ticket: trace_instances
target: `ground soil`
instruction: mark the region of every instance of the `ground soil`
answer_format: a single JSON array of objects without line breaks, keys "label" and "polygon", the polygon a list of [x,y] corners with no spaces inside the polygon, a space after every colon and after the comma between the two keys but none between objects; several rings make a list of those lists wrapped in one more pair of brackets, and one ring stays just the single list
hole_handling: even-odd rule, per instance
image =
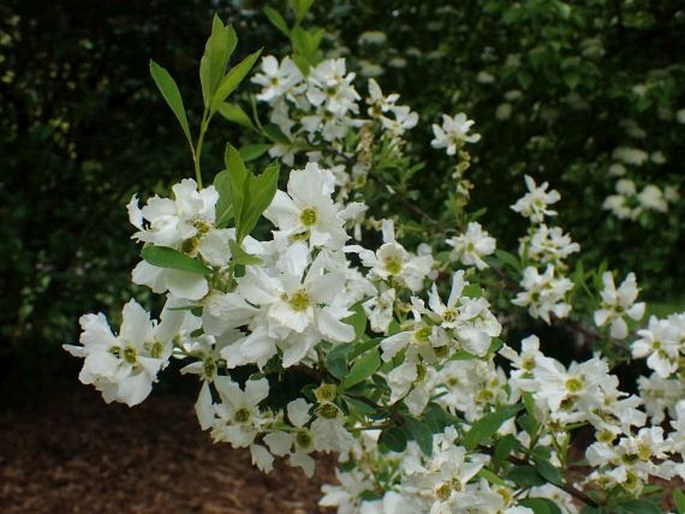
[{"label": "ground soil", "polygon": [[270,475],[263,475],[251,465],[249,452],[231,449],[227,444],[213,444],[208,434],[201,431],[194,415],[193,398],[180,392],[155,394],[140,406],[132,408],[120,405],[106,405],[96,391],[74,382],[56,386],[50,401],[38,407],[5,409],[0,414],[0,511],[6,514],[32,513],[171,514],[320,513],[317,503],[322,483],[334,481],[330,460],[320,463],[314,478],[308,479],[301,472],[282,463]]}]

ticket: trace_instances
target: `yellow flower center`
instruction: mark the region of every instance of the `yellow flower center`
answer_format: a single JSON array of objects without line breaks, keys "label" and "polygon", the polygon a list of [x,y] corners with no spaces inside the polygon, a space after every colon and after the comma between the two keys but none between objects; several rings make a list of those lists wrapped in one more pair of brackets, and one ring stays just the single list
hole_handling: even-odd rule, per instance
[{"label": "yellow flower center", "polygon": [[301,213],[300,218],[301,223],[306,227],[310,227],[316,224],[318,218],[316,210],[310,207],[304,209]]},{"label": "yellow flower center", "polygon": [[242,408],[241,408],[235,412],[234,418],[237,423],[246,423],[250,418],[250,410],[244,407]]},{"label": "yellow flower center", "polygon": [[288,301],[293,310],[297,312],[301,312],[306,311],[310,304],[310,298],[308,294],[305,290],[301,289],[295,292],[289,299]]},{"label": "yellow flower center", "polygon": [[127,362],[131,364],[135,364],[137,360],[137,351],[132,345],[128,345],[123,348],[122,355],[123,359]]}]

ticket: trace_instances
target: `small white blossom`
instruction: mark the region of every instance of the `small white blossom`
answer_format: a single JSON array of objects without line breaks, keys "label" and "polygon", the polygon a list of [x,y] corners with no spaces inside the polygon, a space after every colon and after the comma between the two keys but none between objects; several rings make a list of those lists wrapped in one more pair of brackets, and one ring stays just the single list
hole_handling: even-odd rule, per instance
[{"label": "small white blossom", "polygon": [[542,223],[545,216],[556,216],[557,212],[548,208],[548,206],[559,201],[561,197],[557,190],[547,191],[548,185],[546,181],[538,187],[535,182],[530,176],[526,175],[524,178],[528,191],[525,195],[518,200],[511,208],[523,216],[530,219],[532,223]]},{"label": "small white blossom", "polygon": [[526,291],[521,292],[512,300],[512,304],[524,307],[527,306],[529,314],[535,318],[540,318],[550,324],[550,313],[559,318],[567,317],[572,307],[565,300],[565,296],[573,287],[573,283],[567,278],[554,278],[555,267],[549,264],[542,276],[535,267],[529,266],[524,271],[522,280],[520,284]]},{"label": "small white blossom", "polygon": [[450,255],[453,260],[458,260],[465,265],[475,265],[477,269],[482,270],[488,267],[487,263],[483,260],[484,256],[491,255],[496,250],[496,240],[490,236],[488,232],[483,230],[481,226],[478,222],[470,222],[467,227],[466,232],[445,241],[453,250]]},{"label": "small white blossom", "polygon": [[629,273],[617,290],[611,272],[606,272],[601,276],[605,288],[600,292],[601,300],[601,308],[594,312],[594,320],[596,325],[600,327],[610,324],[610,336],[615,339],[626,339],[628,332],[625,316],[637,321],[641,319],[645,311],[645,306],[643,302],[635,303],[638,294],[638,290],[634,273]]},{"label": "small white blossom", "polygon": [[480,134],[473,133],[469,134],[471,128],[475,122],[472,120],[468,120],[466,114],[460,113],[455,116],[451,117],[445,114],[442,115],[442,125],[432,124],[434,138],[431,142],[432,147],[437,149],[446,148],[447,155],[451,156],[456,154],[459,149],[466,143],[473,143],[478,142],[481,138]]}]

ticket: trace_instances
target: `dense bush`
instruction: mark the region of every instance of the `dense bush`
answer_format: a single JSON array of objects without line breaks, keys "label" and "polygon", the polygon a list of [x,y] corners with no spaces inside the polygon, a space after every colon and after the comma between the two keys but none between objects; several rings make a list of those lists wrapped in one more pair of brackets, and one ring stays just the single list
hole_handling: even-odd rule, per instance
[{"label": "dense bush", "polygon": [[[648,132],[629,115],[648,112],[656,101],[655,133],[666,123],[678,128],[684,111],[676,109],[680,67],[649,73],[664,80],[625,87],[620,81],[604,89],[599,61],[611,47],[596,36],[605,3],[589,4],[582,13],[561,2],[473,3],[459,11],[445,5],[435,10],[443,19],[425,24],[432,32],[463,15],[494,42],[460,62],[474,74],[443,88],[430,81],[417,97],[424,109],[417,114],[410,99],[385,91],[375,79],[384,69],[368,60],[355,60],[361,78],[349,70],[339,38],[312,24],[312,0],[291,0],[286,11],[267,6],[263,14],[289,42],[290,50],[277,57],[249,47],[243,56],[232,58],[238,43],[235,29],[215,16],[199,67],[200,86],[194,104],[162,65],[150,60],[150,74],[188,144],[193,166],[167,192],[133,195],[125,207],[141,252],[130,278],[159,296],[147,309],[133,299],[124,304],[117,330],[102,312],[81,315],[80,345],[64,344],[64,349],[84,362],[78,378],[99,390],[106,402],[142,403],[172,360],[202,383],[195,408],[200,425],[215,441],[250,450],[254,465],[269,473],[278,456],[312,476],[316,451],[338,453],[338,484],[324,486],[321,504],[345,513],[438,513],[659,512],[659,504],[670,499],[685,513],[685,497],[679,490],[665,498],[653,479],[685,478],[685,367],[685,312],[656,317],[641,300],[636,273],[612,270],[613,262],[640,264],[638,272],[657,268],[658,250],[631,248],[625,235],[606,236],[624,221],[665,243],[680,236],[676,224],[656,232],[663,219],[678,220],[679,177],[665,173],[658,186],[649,173],[667,164],[677,149],[667,141],[650,149]],[[405,53],[436,69],[458,53],[459,35],[431,53],[414,46]],[[650,6],[630,5],[611,14],[608,24],[645,30]],[[385,45],[393,31],[392,22],[386,33],[365,31],[355,39],[359,45]],[[455,108],[494,109],[482,126]],[[393,68],[412,70],[407,60],[391,47],[383,49]],[[210,139],[221,117],[244,130]],[[257,93],[235,93],[254,65]],[[615,196],[601,188],[618,177]],[[586,237],[584,252],[569,227]],[[337,16],[357,13],[339,4]],[[514,44],[508,37],[511,26],[520,31]],[[644,77],[634,68],[625,80]],[[597,222],[601,210],[614,217]],[[425,12],[409,9],[421,21]],[[456,35],[469,32],[458,23]]]}]

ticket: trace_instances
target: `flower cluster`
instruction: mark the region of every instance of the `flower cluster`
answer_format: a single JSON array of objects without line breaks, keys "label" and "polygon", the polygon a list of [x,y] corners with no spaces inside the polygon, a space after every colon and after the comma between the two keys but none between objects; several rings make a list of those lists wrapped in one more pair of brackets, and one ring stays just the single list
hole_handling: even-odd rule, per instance
[{"label": "flower cluster", "polygon": [[[195,409],[200,426],[216,441],[249,449],[254,465],[268,473],[279,458],[313,476],[316,452],[339,454],[338,485],[324,485],[321,504],[344,514],[487,512],[525,514],[555,508],[578,513],[578,501],[613,508],[640,496],[651,477],[685,477],[684,314],[653,318],[631,338],[631,329],[645,314],[633,272],[617,287],[609,270],[569,272],[568,258],[581,250],[561,228],[547,225],[560,194],[526,176],[527,193],[511,207],[532,224],[518,244],[518,256],[496,249],[498,242],[466,211],[469,183],[462,175],[470,163],[464,144],[478,141],[465,114],[443,117],[443,125],[433,125],[434,147],[459,156],[457,189],[452,196],[458,226],[428,234],[416,248],[405,241],[402,220],[373,219],[359,187],[377,162],[403,161],[404,133],[418,122],[418,116],[370,79],[367,118],[361,118],[360,98],[343,58],[314,62],[304,66],[287,57],[280,61],[267,55],[252,82],[262,87],[256,98],[270,106],[269,121],[278,128],[269,153],[292,165],[296,152],[307,152],[307,163],[289,172],[285,189],[280,191],[274,164],[255,176],[229,144],[225,168],[209,187],[203,187],[200,173],[171,187],[171,197],[152,196],[142,207],[135,194],[127,207],[135,241],[143,244],[142,259],[131,272],[133,281],[166,298],[158,321],[133,299],[124,306],[120,328],[116,336],[103,314],[82,315],[80,345],[64,345],[67,352],[84,359],[80,380],[97,388],[106,400],[136,405],[149,395],[160,371],[174,358],[182,362],[181,372],[196,375],[200,383]],[[525,307],[530,315],[551,324],[573,312],[586,318],[579,327],[622,357],[645,358],[652,375],[638,379],[639,396],[621,391],[608,352],[597,351],[584,361],[565,363],[546,355],[536,334],[508,346],[509,305]],[[564,474],[576,464],[572,460],[574,429],[587,426],[595,436],[584,455],[593,470],[574,482]],[[358,231],[362,223],[381,232],[351,243],[350,230]],[[253,238],[258,221],[261,216],[273,226],[269,237]],[[584,305],[569,295],[576,285],[592,296]],[[585,282],[589,275],[602,287],[596,298]],[[507,288],[517,280],[523,290],[511,299]],[[281,388],[281,381],[292,376],[296,388]],[[614,349],[623,340],[632,341],[630,348]]]},{"label": "flower cluster", "polygon": [[616,193],[607,197],[603,204],[603,208],[610,211],[613,215],[620,219],[636,220],[643,212],[652,211],[662,213],[668,212],[669,207],[669,203],[674,203],[681,199],[677,189],[671,186],[667,187],[663,190],[656,185],[652,184],[647,184],[642,190],[638,192],[636,184],[632,179],[622,178],[616,182],[615,187]]},{"label": "flower cluster", "polygon": [[[573,282],[563,275],[567,268],[564,259],[580,250],[580,246],[572,241],[568,234],[564,234],[559,227],[548,227],[544,222],[546,216],[556,216],[557,212],[548,207],[560,200],[560,194],[555,190],[547,191],[548,186],[546,182],[538,187],[532,177],[524,176],[528,192],[510,208],[532,222],[528,234],[520,239],[518,252],[522,262],[526,264],[520,284],[524,289],[512,300],[512,304],[528,308],[529,314],[535,318],[540,318],[549,324],[553,313],[558,318],[565,318],[570,314],[571,306],[567,299],[567,295],[573,288]],[[540,271],[544,266],[544,272]]]}]

